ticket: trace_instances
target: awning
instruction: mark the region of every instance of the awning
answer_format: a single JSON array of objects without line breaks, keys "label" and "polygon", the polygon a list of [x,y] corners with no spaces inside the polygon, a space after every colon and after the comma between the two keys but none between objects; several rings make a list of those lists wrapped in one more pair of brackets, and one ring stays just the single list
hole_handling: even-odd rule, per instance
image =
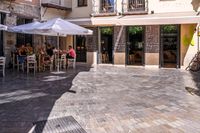
[{"label": "awning", "polygon": [[175,12],[177,13],[171,12],[173,13],[159,13],[143,15],[133,15],[121,16],[103,17],[98,17],[79,19],[75,19],[67,20],[74,23],[75,23],[79,25],[97,25],[95,26],[102,25],[154,25],[173,24],[192,24],[199,23],[200,21],[200,16],[198,16],[196,12]]},{"label": "awning", "polygon": [[5,25],[0,24],[0,30],[7,30],[7,26]]}]

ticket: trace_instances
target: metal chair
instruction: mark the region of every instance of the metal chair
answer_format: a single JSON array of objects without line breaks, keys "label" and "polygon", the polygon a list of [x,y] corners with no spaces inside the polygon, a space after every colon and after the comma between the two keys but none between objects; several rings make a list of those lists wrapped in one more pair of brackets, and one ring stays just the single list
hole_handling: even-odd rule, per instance
[{"label": "metal chair", "polygon": [[1,70],[3,74],[3,78],[5,75],[5,67],[6,57],[0,57],[0,72]]},{"label": "metal chair", "polygon": [[60,60],[59,59],[60,64],[60,68],[62,68],[66,69],[66,54],[62,54]]},{"label": "metal chair", "polygon": [[54,58],[52,57],[47,56],[44,58],[43,65],[44,71],[47,69],[45,68],[49,68],[50,72],[51,71],[53,70],[53,66]]},{"label": "metal chair", "polygon": [[17,67],[19,72],[20,68],[21,66],[21,68],[24,73],[24,65],[26,56],[21,56],[17,55]]},{"label": "metal chair", "polygon": [[33,69],[34,71],[34,75],[37,69],[37,65],[36,56],[34,55],[30,55],[32,56],[27,56],[27,75],[29,73],[29,69]]},{"label": "metal chair", "polygon": [[108,63],[109,61],[109,57],[107,52],[103,53],[102,54],[102,63]]},{"label": "metal chair", "polygon": [[11,57],[13,57],[11,59],[13,67],[14,70],[15,68],[18,64],[17,63],[17,57],[15,53],[12,53]]},{"label": "metal chair", "polygon": [[76,67],[76,58],[68,58],[68,69],[70,66],[71,63],[74,70]]}]

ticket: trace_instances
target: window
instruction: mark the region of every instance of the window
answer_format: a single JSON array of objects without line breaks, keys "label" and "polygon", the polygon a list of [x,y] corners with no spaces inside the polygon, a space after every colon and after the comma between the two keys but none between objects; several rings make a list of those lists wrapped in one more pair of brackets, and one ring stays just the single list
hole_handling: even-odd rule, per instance
[{"label": "window", "polygon": [[114,8],[115,0],[101,0],[101,12],[104,13],[110,13],[114,12]]},{"label": "window", "polygon": [[128,4],[129,8],[129,11],[144,11],[145,9],[145,4],[146,0],[129,0],[129,6]]},{"label": "window", "polygon": [[56,44],[57,46],[57,37],[53,36],[45,36],[45,42],[52,45],[52,46],[57,47]]},{"label": "window", "polygon": [[78,0],[78,7],[88,6],[87,5],[87,0]]},{"label": "window", "polygon": [[[17,33],[17,45],[20,46],[23,44],[25,44],[30,43],[32,46],[32,35],[30,34],[25,34]],[[17,20],[17,25],[20,25],[30,23],[32,22],[32,19],[27,19],[18,17]]]}]

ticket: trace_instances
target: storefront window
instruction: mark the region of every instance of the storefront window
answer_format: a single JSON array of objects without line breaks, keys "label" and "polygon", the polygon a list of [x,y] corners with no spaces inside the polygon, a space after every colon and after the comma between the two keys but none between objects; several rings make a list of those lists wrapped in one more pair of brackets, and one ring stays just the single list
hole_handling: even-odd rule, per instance
[{"label": "storefront window", "polygon": [[77,62],[86,62],[86,50],[87,52],[86,47],[86,37],[84,36],[76,36],[76,45],[75,43],[76,48],[77,60],[76,58]]},{"label": "storefront window", "polygon": [[48,44],[52,45],[53,47],[57,47],[57,37],[53,36],[46,36],[45,38],[45,42]]},{"label": "storefront window", "polygon": [[[25,44],[30,43],[32,46],[32,35],[28,34],[25,34],[17,33],[17,45],[20,46],[23,44]],[[32,19],[27,19],[18,17],[17,20],[17,25],[20,25],[30,23],[32,22]]]},{"label": "storefront window", "polygon": [[87,6],[87,0],[78,0],[78,7]]}]

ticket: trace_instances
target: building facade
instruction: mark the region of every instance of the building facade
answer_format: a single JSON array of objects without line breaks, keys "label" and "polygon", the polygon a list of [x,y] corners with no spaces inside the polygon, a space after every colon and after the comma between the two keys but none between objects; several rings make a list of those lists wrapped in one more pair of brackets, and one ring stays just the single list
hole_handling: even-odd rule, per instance
[{"label": "building facade", "polygon": [[[84,43],[86,48],[86,62],[90,64],[108,64],[128,66],[151,66],[173,68],[187,67],[189,63],[198,50],[198,43],[197,29],[200,18],[194,10],[190,0],[144,0],[73,0],[72,5],[72,11],[67,14],[66,19],[72,22],[86,27],[91,29],[95,32],[92,36],[80,37],[74,41],[76,46],[78,43],[78,49],[81,49]],[[85,41],[79,41],[84,40],[85,37]]]},{"label": "building facade", "polygon": [[[0,0],[0,23],[10,26],[26,23],[36,20],[46,21],[50,19],[59,17],[93,30],[93,35],[87,36],[68,36],[60,39],[60,44],[62,49],[66,49],[70,45],[74,46],[77,53],[77,62],[85,62],[92,65],[101,64],[105,64],[129,66],[148,66],[178,68],[187,67],[189,63],[199,48],[198,31],[198,23],[200,22],[200,18],[194,10],[190,0],[17,0],[13,1],[5,0]],[[1,31],[0,38],[0,54],[9,57],[13,46],[16,44],[27,43],[31,43],[35,45],[40,44],[44,44],[44,42],[48,42],[52,44],[56,43],[56,37],[48,37],[23,35]]]}]

